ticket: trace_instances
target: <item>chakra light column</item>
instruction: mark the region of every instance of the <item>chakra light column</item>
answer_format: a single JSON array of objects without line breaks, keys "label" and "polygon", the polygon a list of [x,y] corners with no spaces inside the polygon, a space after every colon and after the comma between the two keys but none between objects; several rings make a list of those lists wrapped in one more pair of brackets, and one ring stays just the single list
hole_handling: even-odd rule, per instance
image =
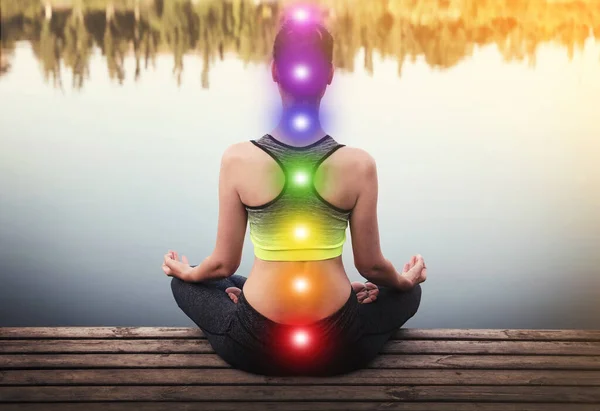
[{"label": "chakra light column", "polygon": [[[319,126],[318,103],[331,66],[320,50],[295,47],[294,42],[288,42],[278,56],[277,61],[278,82],[286,91],[294,97],[295,105],[284,107],[281,122],[287,134],[299,142],[312,137]],[[306,215],[292,216],[289,221],[282,221],[279,229],[283,230],[290,242],[308,250],[317,237],[314,233],[319,225],[314,216]],[[313,181],[313,162],[300,162],[289,167],[286,177],[290,194],[301,203],[311,192]],[[301,359],[300,353],[308,354],[315,349],[318,338],[317,331],[308,326],[290,327],[289,334],[282,337],[287,340],[285,345],[291,348],[291,357]],[[306,6],[296,6],[287,12],[287,25],[292,27],[294,34],[304,30],[311,31],[310,35],[318,35],[314,25],[319,14],[317,9]],[[308,280],[314,277],[301,272],[290,276],[290,292],[295,294],[294,298],[308,295],[315,285]]]}]

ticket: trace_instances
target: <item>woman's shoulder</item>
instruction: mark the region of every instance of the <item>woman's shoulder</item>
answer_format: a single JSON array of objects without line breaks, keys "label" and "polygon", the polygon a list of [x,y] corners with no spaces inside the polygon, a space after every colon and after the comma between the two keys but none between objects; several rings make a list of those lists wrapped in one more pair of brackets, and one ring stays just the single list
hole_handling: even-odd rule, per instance
[{"label": "woman's shoulder", "polygon": [[[331,157],[329,163],[336,163],[349,170],[363,171],[366,169],[374,168],[376,166],[374,157],[368,152],[362,148],[347,145],[343,145],[340,150],[336,150],[336,155]],[[260,150],[256,150],[252,141],[243,141],[229,145],[223,153],[222,161],[226,163],[231,162],[239,163],[245,161],[250,161],[264,158],[264,153]]]},{"label": "woman's shoulder", "polygon": [[352,169],[356,169],[363,170],[367,168],[375,167],[375,160],[373,156],[368,152],[364,149],[356,147],[345,145],[342,149],[338,150],[339,152],[339,160]]},{"label": "woman's shoulder", "polygon": [[345,145],[343,146],[344,150],[340,152],[345,152],[347,156],[350,156],[357,159],[358,160],[368,161],[372,159],[373,158],[369,152],[362,148],[353,146]]},{"label": "woman's shoulder", "polygon": [[251,148],[253,145],[250,141],[243,141],[241,142],[235,143],[228,146],[224,151],[222,155],[223,161],[232,160],[238,160],[246,158],[250,155],[252,155],[253,151]]}]

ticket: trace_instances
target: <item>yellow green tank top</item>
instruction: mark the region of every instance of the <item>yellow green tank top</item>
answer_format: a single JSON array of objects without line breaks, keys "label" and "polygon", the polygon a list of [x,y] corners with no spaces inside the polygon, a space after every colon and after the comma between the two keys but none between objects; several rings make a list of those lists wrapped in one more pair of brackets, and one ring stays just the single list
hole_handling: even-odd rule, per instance
[{"label": "yellow green tank top", "polygon": [[330,259],[341,255],[346,236],[346,230],[351,210],[344,210],[329,203],[316,191],[314,178],[316,170],[324,160],[344,145],[336,142],[331,136],[327,135],[314,143],[307,146],[296,147],[285,144],[275,139],[268,133],[259,139],[250,141],[271,156],[281,168],[285,176],[284,186],[279,194],[272,200],[260,206],[245,206],[248,213],[251,240],[254,246],[255,254],[260,259],[272,261],[306,261]]}]

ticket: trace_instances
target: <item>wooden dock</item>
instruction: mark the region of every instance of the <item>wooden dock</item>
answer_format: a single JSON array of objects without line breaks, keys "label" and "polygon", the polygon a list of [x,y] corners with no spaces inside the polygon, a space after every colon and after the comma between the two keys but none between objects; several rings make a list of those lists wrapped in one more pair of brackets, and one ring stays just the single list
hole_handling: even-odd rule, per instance
[{"label": "wooden dock", "polygon": [[368,368],[337,377],[273,377],[256,375],[233,369],[215,354],[198,328],[101,327],[35,328],[0,328],[0,410],[102,411],[130,410],[307,411],[339,410],[484,411],[600,411],[600,330],[489,330],[401,329]]}]

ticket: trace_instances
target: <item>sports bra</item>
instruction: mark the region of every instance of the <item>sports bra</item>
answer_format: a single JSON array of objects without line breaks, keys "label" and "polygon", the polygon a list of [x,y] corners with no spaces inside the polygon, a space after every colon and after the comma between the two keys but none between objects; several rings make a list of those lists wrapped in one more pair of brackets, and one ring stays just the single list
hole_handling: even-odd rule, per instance
[{"label": "sports bra", "polygon": [[283,171],[285,178],[282,190],[274,199],[260,206],[246,206],[250,229],[250,238],[253,244],[256,257],[270,261],[305,261],[329,259],[341,255],[346,237],[346,230],[351,210],[344,210],[333,205],[320,196],[314,185],[315,172],[322,162],[344,145],[336,142],[331,136],[327,135],[310,145],[298,147],[288,145],[277,140],[267,133],[259,139],[250,141],[273,158]]}]

